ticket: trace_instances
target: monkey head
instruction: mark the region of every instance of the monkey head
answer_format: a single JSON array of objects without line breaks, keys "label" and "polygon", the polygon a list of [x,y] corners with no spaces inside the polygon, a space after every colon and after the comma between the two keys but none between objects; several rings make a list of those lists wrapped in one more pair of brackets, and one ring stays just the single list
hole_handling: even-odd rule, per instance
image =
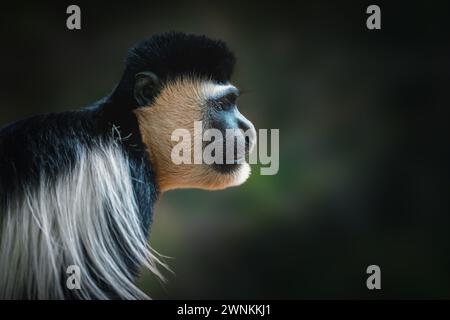
[{"label": "monkey head", "polygon": [[[180,33],[169,33],[155,36],[140,43],[129,51],[125,73],[117,91],[134,106],[133,111],[137,118],[142,139],[147,148],[156,176],[159,189],[163,192],[168,190],[180,188],[196,188],[214,190],[238,185],[246,181],[250,174],[250,167],[245,161],[245,157],[251,150],[255,143],[255,127],[239,111],[236,103],[239,96],[239,90],[229,82],[236,59],[224,42],[212,40],[204,36],[187,35]],[[184,141],[192,152],[189,156],[191,162],[183,163],[175,163],[172,156],[174,149],[179,142],[173,139],[173,133],[180,129],[190,133],[191,139]],[[222,155],[215,154],[216,148],[212,153],[215,158],[223,161],[199,162],[195,161],[199,137],[201,141],[200,152],[213,144],[222,146]],[[215,136],[208,141],[197,136],[206,131],[221,133],[222,138]],[[195,130],[200,124],[202,131]],[[228,139],[232,131],[235,135]]]}]

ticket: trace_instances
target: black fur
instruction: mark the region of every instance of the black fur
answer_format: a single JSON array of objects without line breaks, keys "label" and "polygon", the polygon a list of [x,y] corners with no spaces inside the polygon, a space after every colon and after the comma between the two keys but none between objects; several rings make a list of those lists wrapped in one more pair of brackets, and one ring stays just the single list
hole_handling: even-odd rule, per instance
[{"label": "black fur", "polygon": [[235,63],[235,57],[224,42],[217,40],[212,40],[204,36],[199,36],[175,32],[157,35],[152,37],[139,43],[134,47],[129,50],[126,60],[126,69],[122,79],[114,95],[116,99],[127,101],[136,107],[136,103],[130,93],[133,92],[135,76],[138,72],[150,71],[158,76],[163,85],[166,82],[181,76],[191,76],[199,78],[210,79],[218,83],[225,83],[229,81],[232,74]]},{"label": "black fur", "polygon": [[[77,162],[80,146],[88,150],[96,148],[100,143],[110,143],[114,137],[113,130],[117,128],[122,138],[127,138],[120,141],[123,151],[129,156],[134,192],[138,203],[143,228],[147,235],[152,219],[152,209],[158,195],[158,188],[147,151],[141,137],[136,117],[132,111],[138,106],[133,97],[134,78],[136,73],[144,71],[152,71],[164,82],[182,75],[190,75],[203,78],[209,78],[217,82],[227,82],[231,75],[235,61],[234,56],[223,42],[211,40],[203,36],[188,35],[180,33],[169,33],[155,36],[140,43],[129,51],[126,61],[126,69],[120,82],[110,95],[82,110],[37,116],[14,123],[0,130],[0,215],[14,196],[22,194],[25,187],[37,188],[39,181],[43,178],[53,181],[59,176],[71,171]],[[134,272],[139,266],[130,265]]]}]

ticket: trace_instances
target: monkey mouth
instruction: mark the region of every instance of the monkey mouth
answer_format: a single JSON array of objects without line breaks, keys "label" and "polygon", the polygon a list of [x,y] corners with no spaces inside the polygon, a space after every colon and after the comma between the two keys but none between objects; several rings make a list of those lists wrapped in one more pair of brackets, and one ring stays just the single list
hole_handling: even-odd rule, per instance
[{"label": "monkey mouth", "polygon": [[248,154],[246,153],[243,155],[236,156],[231,159],[227,159],[224,157],[222,162],[215,164],[222,166],[226,166],[241,165],[247,162],[246,157],[247,159]]},{"label": "monkey mouth", "polygon": [[[229,165],[238,165],[246,163],[246,159],[249,155],[250,147],[247,143],[242,147],[242,151],[240,152],[233,146],[231,150],[227,149],[225,144],[223,144],[223,150],[225,150],[225,152],[220,158],[219,162],[215,162],[214,165],[224,166]],[[212,158],[216,156],[216,151],[212,150],[211,154]],[[221,141],[221,145],[222,147],[222,143]]]}]

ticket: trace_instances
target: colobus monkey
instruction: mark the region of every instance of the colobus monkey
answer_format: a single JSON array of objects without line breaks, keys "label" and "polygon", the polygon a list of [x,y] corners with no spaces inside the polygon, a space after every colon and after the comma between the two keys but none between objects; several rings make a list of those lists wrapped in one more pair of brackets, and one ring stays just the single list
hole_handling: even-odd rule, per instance
[{"label": "colobus monkey", "polygon": [[[236,59],[224,42],[212,40],[204,36],[187,35],[182,33],[168,33],[154,36],[138,44],[128,52],[124,75],[111,94],[82,110],[36,116],[4,127],[0,133],[0,298],[13,299],[133,299],[146,298],[145,294],[136,287],[135,280],[141,267],[145,267],[161,278],[160,269],[164,264],[149,246],[147,239],[152,219],[152,208],[160,193],[177,188],[221,189],[241,184],[248,178],[250,170],[247,163],[236,162],[229,164],[175,164],[171,161],[172,133],[176,128],[185,128],[192,131],[194,122],[201,120],[204,128],[214,128],[223,131],[230,128],[254,131],[252,123],[239,113],[235,103],[240,91],[229,82]],[[68,266],[77,266],[80,271],[80,289],[70,290],[66,284]],[[246,151],[254,144],[253,139],[245,139]]]}]

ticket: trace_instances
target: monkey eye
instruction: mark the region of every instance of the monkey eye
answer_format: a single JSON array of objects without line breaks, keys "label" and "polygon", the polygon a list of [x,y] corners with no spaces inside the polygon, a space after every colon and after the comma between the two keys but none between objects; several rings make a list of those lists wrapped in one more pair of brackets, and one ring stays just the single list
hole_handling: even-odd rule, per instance
[{"label": "monkey eye", "polygon": [[215,109],[219,111],[228,110],[235,106],[238,96],[238,95],[234,93],[230,93],[217,99],[212,100],[212,104]]},{"label": "monkey eye", "polygon": [[226,103],[227,102],[221,101],[215,101],[213,104],[214,108],[219,111],[227,110],[230,109],[231,105]]}]

